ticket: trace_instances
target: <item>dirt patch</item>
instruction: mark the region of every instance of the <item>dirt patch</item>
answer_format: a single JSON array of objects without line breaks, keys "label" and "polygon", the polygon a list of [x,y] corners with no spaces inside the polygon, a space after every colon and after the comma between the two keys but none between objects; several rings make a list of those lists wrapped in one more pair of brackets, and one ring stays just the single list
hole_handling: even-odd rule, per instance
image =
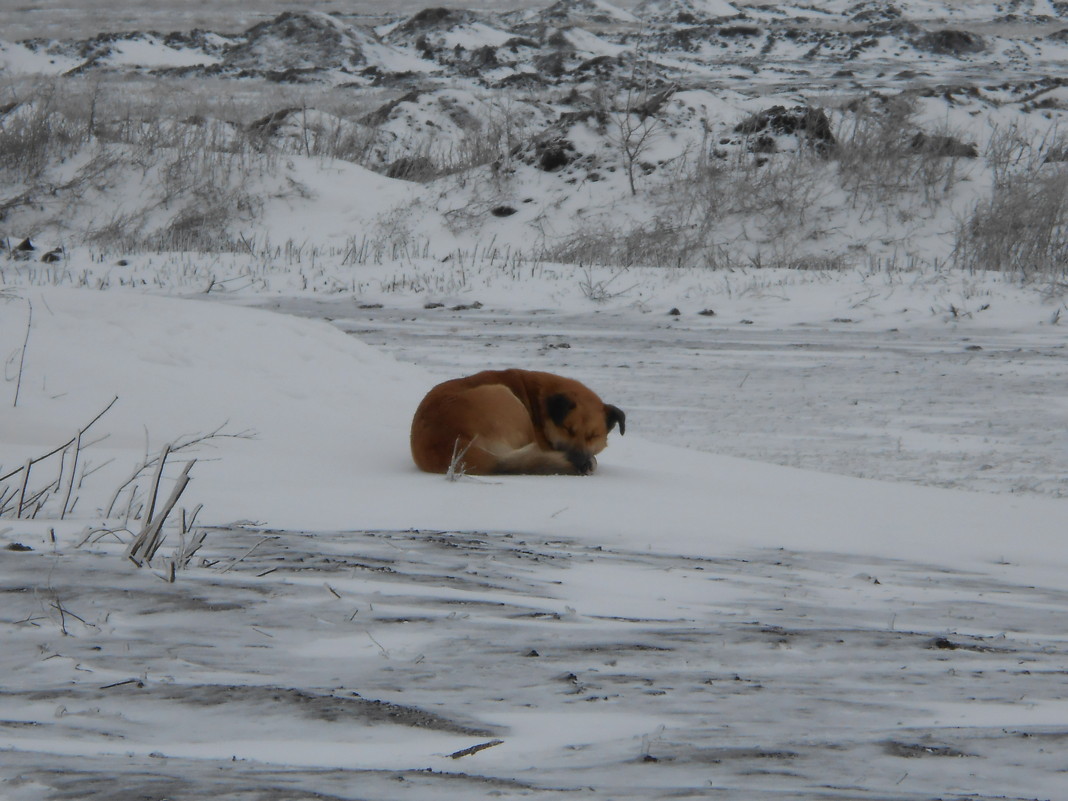
[{"label": "dirt patch", "polygon": [[150,697],[202,706],[217,706],[231,704],[245,704],[254,706],[261,711],[268,706],[282,707],[283,712],[295,712],[309,718],[331,722],[354,720],[364,723],[391,723],[410,727],[477,737],[486,737],[499,733],[491,729],[465,725],[428,711],[415,707],[364,698],[355,693],[343,696],[320,694],[298,689],[270,686],[232,685],[166,685],[139,691]]},{"label": "dirt patch", "polygon": [[949,746],[928,744],[908,743],[890,741],[884,744],[884,751],[892,756],[903,758],[952,757],[971,757],[976,756],[958,750]]}]

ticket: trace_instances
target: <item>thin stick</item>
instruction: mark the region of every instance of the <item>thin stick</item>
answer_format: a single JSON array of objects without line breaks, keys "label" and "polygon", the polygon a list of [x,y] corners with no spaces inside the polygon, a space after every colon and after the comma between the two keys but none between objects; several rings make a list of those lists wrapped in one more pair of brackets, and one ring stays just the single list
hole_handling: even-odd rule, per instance
[{"label": "thin stick", "polygon": [[17,407],[20,391],[26,352],[28,344],[32,322],[32,304],[27,298],[28,316],[24,341],[21,352],[13,405],[13,408]]},{"label": "thin stick", "polygon": [[[31,459],[29,463],[31,465],[42,461],[64,450],[76,442],[77,437],[73,437],[61,445],[42,455]],[[79,431],[79,435],[83,435],[94,424],[119,400],[117,395],[103,410]],[[26,467],[20,467],[0,477],[0,481],[4,481],[21,472]]]},{"label": "thin stick", "polygon": [[21,518],[25,503],[25,498],[27,490],[27,486],[33,461],[32,459],[26,461],[24,468],[24,476],[17,508],[16,513],[16,518]]},{"label": "thin stick", "polygon": [[7,510],[8,505],[16,494],[17,496],[17,490],[13,488],[8,492],[5,487],[0,486],[0,516],[3,516]]},{"label": "thin stick", "polygon": [[144,520],[143,530],[146,530],[151,524],[154,513],[160,482],[166,459],[170,452],[171,447],[170,444],[165,444],[159,457],[150,492],[148,498],[148,508]]},{"label": "thin stick", "polygon": [[104,690],[129,685],[135,685],[141,688],[145,687],[143,683],[140,679],[133,678],[121,681],[99,687],[100,690]]},{"label": "thin stick", "polygon": [[68,508],[76,477],[76,472],[81,445],[82,432],[79,432],[76,438],[74,449],[73,464],[72,462],[70,477],[62,506],[60,519],[63,520],[68,512]]},{"label": "thin stick", "polygon": [[449,758],[456,759],[468,756],[498,745],[503,744],[504,740],[495,739],[490,741],[474,745],[449,754]]},{"label": "thin stick", "polygon": [[57,491],[62,488],[63,479],[65,474],[67,450],[63,450],[60,455],[60,463],[57,477],[54,483],[54,485]]},{"label": "thin stick", "polygon": [[267,536],[260,540],[240,557],[232,562],[225,568],[220,571],[222,573],[226,573],[246,558],[261,545],[265,542],[271,540],[278,539],[278,536]]}]

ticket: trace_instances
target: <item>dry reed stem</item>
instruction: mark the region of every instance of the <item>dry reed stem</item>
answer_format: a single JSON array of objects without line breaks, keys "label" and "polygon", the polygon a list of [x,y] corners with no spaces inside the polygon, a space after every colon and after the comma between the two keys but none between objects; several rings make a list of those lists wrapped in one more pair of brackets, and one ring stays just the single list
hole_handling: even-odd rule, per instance
[{"label": "dry reed stem", "polygon": [[[194,459],[188,462],[178,478],[170,495],[158,514],[150,519],[146,516],[147,523],[140,534],[131,543],[126,554],[129,559],[139,566],[151,561],[163,542],[162,528],[168,516],[180,497],[189,481],[189,474],[196,460]],[[151,500],[154,507],[155,498]],[[163,460],[159,460],[162,466]]]}]

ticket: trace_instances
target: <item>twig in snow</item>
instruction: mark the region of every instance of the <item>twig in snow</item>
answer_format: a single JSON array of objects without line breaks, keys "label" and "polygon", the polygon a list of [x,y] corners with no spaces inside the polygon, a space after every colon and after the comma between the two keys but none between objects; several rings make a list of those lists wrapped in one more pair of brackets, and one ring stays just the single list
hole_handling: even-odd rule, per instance
[{"label": "twig in snow", "polygon": [[83,624],[87,628],[98,628],[83,618],[64,607],[58,594],[53,589],[52,593],[53,597],[50,606],[54,609],[59,612],[62,634],[65,636],[71,636],[65,623],[68,617],[72,618]]},{"label": "twig in snow", "polygon": [[233,561],[226,567],[219,572],[223,573],[228,572],[250,555],[261,545],[265,542],[272,540],[278,539],[278,536],[272,535],[270,536],[266,536],[259,541],[241,556]]},{"label": "twig in snow", "polygon": [[391,658],[388,650],[370,633],[370,631],[365,632],[374,645],[375,645],[379,648],[381,653],[387,660]]},{"label": "twig in snow", "polygon": [[102,686],[98,689],[103,690],[110,689],[122,686],[133,685],[139,688],[144,688],[144,683],[142,680],[134,678],[129,679]]},{"label": "twig in snow", "polygon": [[504,741],[499,739],[489,741],[471,746],[452,753],[447,756],[453,759],[457,759],[475,754],[481,751],[503,744]]},{"label": "twig in snow", "polygon": [[[75,438],[73,460],[71,467],[69,480],[61,509],[60,519],[63,520],[68,512],[73,510],[70,504],[71,496],[75,482],[77,468],[81,447],[82,432],[79,432]],[[61,465],[61,478],[62,476],[62,463]]]},{"label": "twig in snow", "polygon": [[26,328],[24,340],[21,351],[18,370],[13,404],[13,408],[17,407],[20,391],[24,367],[25,357],[31,330],[32,320],[32,304],[28,299],[26,300],[28,312]]},{"label": "twig in snow", "polygon": [[190,515],[183,507],[181,514],[179,533],[179,545],[171,559],[169,575],[169,579],[173,584],[175,572],[178,568],[186,569],[192,559],[204,544],[208,532],[203,529],[197,532],[193,532],[196,517],[203,508],[203,504],[198,504]]},{"label": "twig in snow", "polygon": [[458,437],[455,442],[451,459],[445,475],[447,480],[452,481],[456,481],[465,476],[466,465],[463,461],[463,458],[474,443],[474,438],[461,450],[459,446],[460,442]]},{"label": "twig in snow", "polygon": [[26,494],[31,468],[34,463],[32,459],[28,459],[23,469],[24,473],[16,513],[16,517],[21,519],[26,503]]},{"label": "twig in snow", "polygon": [[170,444],[165,444],[158,458],[156,470],[153,479],[150,492],[148,498],[148,508],[145,517],[145,521],[143,530],[149,526],[154,516],[156,502],[159,489],[159,485],[164,467],[171,448]]}]

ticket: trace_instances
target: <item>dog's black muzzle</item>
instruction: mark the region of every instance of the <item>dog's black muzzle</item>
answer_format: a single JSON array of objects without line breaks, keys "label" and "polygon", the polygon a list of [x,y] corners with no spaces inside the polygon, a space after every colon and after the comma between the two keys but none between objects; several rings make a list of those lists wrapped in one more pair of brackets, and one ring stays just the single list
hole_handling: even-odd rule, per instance
[{"label": "dog's black muzzle", "polygon": [[596,466],[596,460],[593,455],[585,452],[574,450],[567,450],[566,455],[568,460],[575,468],[578,473],[582,475],[588,475],[593,472]]}]

